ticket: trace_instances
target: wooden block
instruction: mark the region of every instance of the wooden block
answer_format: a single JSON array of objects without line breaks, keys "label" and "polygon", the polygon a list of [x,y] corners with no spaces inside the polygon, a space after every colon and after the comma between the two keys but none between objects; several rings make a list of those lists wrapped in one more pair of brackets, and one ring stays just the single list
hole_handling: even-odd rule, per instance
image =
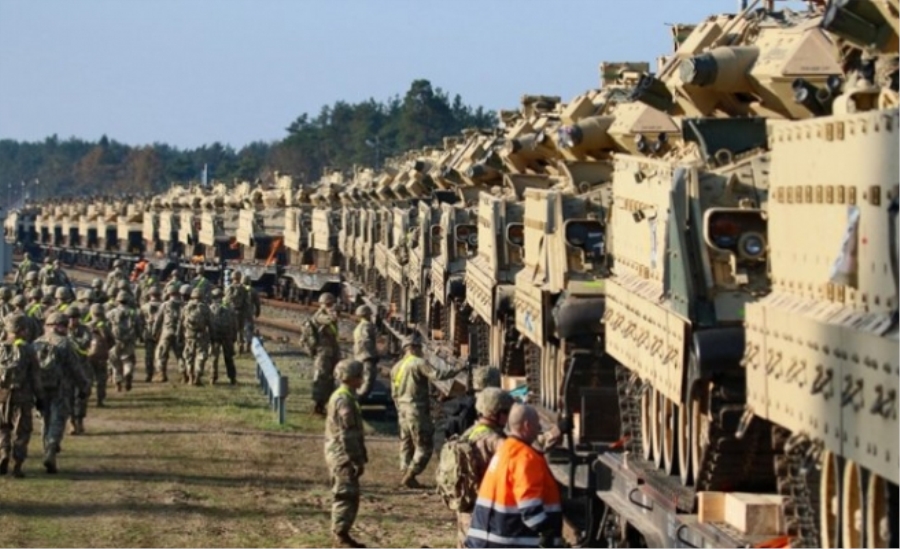
[{"label": "wooden block", "polygon": [[784,525],[783,511],[784,497],[778,495],[768,494],[730,493],[725,496],[725,522],[746,535],[777,535],[783,533]]},{"label": "wooden block", "polygon": [[442,330],[432,330],[432,339],[436,341],[442,340],[443,338],[443,334]]},{"label": "wooden block", "polygon": [[725,519],[725,492],[710,492],[701,492],[697,493],[698,505],[698,519],[700,523],[713,522],[723,522]]}]

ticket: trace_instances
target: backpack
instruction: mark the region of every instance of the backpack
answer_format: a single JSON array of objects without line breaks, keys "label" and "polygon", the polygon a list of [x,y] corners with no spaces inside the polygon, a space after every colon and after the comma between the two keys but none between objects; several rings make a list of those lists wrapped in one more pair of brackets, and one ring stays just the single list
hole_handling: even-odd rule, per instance
[{"label": "backpack", "polygon": [[319,344],[319,332],[318,327],[311,317],[307,317],[304,321],[301,327],[300,342],[300,346],[311,356],[315,354],[318,350]]},{"label": "backpack", "polygon": [[192,302],[187,305],[184,312],[185,316],[185,325],[187,329],[193,332],[199,332],[203,330],[204,326],[204,322],[203,310],[199,303],[194,303]]},{"label": "backpack", "polygon": [[466,513],[470,513],[474,509],[481,476],[480,472],[476,470],[476,450],[473,441],[456,435],[445,441],[440,453],[436,476],[437,491],[450,510]]},{"label": "backpack", "polygon": [[117,342],[131,342],[136,340],[137,336],[135,322],[135,313],[128,309],[123,308],[118,311],[114,318],[114,322],[111,323],[111,330]]},{"label": "backpack", "polygon": [[37,340],[32,344],[36,353],[40,368],[40,374],[42,386],[46,389],[52,389],[58,387],[62,381],[61,369],[57,363],[56,345],[49,341],[43,340]]},{"label": "backpack", "polygon": [[213,335],[220,339],[224,339],[231,335],[232,319],[232,312],[228,307],[218,304],[211,307],[212,319],[212,329]]},{"label": "backpack", "polygon": [[17,389],[25,386],[26,380],[26,371],[22,364],[20,347],[25,343],[17,341],[14,343],[5,343],[0,344],[0,389]]}]

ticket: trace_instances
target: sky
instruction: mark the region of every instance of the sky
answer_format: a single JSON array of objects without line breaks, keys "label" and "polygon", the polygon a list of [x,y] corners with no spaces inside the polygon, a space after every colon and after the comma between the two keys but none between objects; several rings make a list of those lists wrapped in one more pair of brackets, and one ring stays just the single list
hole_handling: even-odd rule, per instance
[{"label": "sky", "polygon": [[672,42],[667,23],[698,23],[710,14],[737,11],[737,0],[128,0],[0,0],[0,138],[39,142],[52,134],[95,141],[103,135],[130,145],[165,143],[181,148],[194,148],[218,142],[238,149],[251,142],[280,140],[286,136],[286,127],[302,113],[314,114],[337,101],[359,102],[373,97],[377,102],[405,93],[413,79],[424,78],[452,95],[460,94],[464,103],[493,110],[515,108],[524,93],[558,95],[565,101],[599,85],[598,65],[602,61],[654,61],[658,55],[671,53]]}]

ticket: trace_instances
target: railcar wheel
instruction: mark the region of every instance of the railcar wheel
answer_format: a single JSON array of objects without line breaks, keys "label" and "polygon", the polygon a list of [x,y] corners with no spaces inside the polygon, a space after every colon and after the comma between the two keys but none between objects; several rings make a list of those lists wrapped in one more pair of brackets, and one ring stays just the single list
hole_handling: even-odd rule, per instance
[{"label": "railcar wheel", "polygon": [[696,391],[692,396],[690,404],[691,408],[691,417],[690,450],[694,480],[696,486],[700,476],[702,460],[707,447],[709,443],[709,418],[703,404],[703,400],[709,388],[704,386],[701,390]]},{"label": "railcar wheel", "polygon": [[844,469],[842,491],[841,516],[841,528],[844,547],[862,547],[865,540],[864,501],[862,472],[859,466],[851,461],[847,461]]},{"label": "railcar wheel", "polygon": [[667,475],[671,475],[678,472],[678,463],[676,453],[676,448],[679,439],[678,426],[678,406],[668,398],[661,396],[662,441],[663,468]]},{"label": "railcar wheel", "polygon": [[894,546],[892,540],[892,534],[896,535],[896,508],[891,512],[889,500],[889,485],[881,476],[871,473],[867,484],[866,499],[866,547],[877,548],[885,548]]},{"label": "railcar wheel", "polygon": [[654,408],[653,402],[655,401],[655,390],[651,387],[645,387],[641,393],[641,435],[642,453],[644,460],[650,462],[653,458],[653,435],[652,426],[655,419]]},{"label": "railcar wheel", "polygon": [[840,547],[841,543],[841,486],[842,482],[839,457],[830,452],[826,451],[823,457],[820,482],[820,541],[824,549]]},{"label": "railcar wheel", "polygon": [[662,393],[655,389],[653,389],[654,397],[652,403],[653,408],[652,413],[653,423],[652,421],[651,430],[653,450],[653,460],[657,469],[663,468],[663,433],[665,426],[665,421],[663,411],[665,398]]},{"label": "railcar wheel", "polygon": [[691,414],[691,403],[687,402],[677,407],[677,448],[679,475],[682,485],[689,486],[692,482],[692,468],[690,446],[691,448],[691,426],[690,422]]}]

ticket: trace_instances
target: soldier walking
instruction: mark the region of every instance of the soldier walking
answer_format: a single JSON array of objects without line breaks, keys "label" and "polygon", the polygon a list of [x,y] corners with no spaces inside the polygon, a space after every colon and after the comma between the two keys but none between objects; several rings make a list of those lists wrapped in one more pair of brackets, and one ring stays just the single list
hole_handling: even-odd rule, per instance
[{"label": "soldier walking", "polygon": [[353,333],[354,339],[354,358],[364,365],[363,384],[359,387],[358,396],[362,401],[366,398],[372,390],[377,376],[377,364],[378,358],[376,346],[376,330],[372,320],[373,313],[370,307],[366,305],[361,305],[356,309],[355,313],[360,320]]},{"label": "soldier walking", "polygon": [[[237,327],[239,342],[238,354],[244,354],[245,348],[244,328],[248,319],[251,315],[251,302],[249,293],[247,289],[242,283],[242,274],[239,270],[233,273],[231,282],[227,287],[225,291],[225,298],[231,305],[236,317]],[[249,352],[249,344],[245,347]]]},{"label": "soldier walking", "polygon": [[334,389],[334,367],[340,359],[337,318],[334,308],[336,299],[329,293],[323,293],[319,299],[320,307],[311,319],[317,332],[317,347],[315,351],[314,368],[314,375],[312,389],[312,397],[314,401],[314,408],[313,413],[324,416],[327,400]]},{"label": "soldier walking", "polygon": [[211,319],[211,313],[209,307],[202,301],[203,289],[196,287],[191,290],[190,296],[191,300],[185,306],[182,313],[182,330],[184,334],[184,348],[183,357],[186,370],[183,374],[183,381],[195,385],[201,385],[209,350]]},{"label": "soldier walking", "polygon": [[24,336],[27,329],[25,317],[21,315],[9,316],[4,320],[5,340],[0,345],[0,475],[7,474],[11,457],[13,462],[13,476],[17,478],[23,477],[22,465],[27,457],[28,447],[33,429],[33,405],[43,410],[45,397],[41,381],[40,368],[33,347],[25,341]]},{"label": "soldier walking", "polygon": [[422,342],[418,333],[414,333],[403,340],[402,348],[407,354],[393,366],[391,373],[392,395],[397,408],[400,431],[400,467],[403,474],[401,485],[410,488],[422,488],[415,477],[425,470],[433,452],[434,425],[431,416],[429,388],[429,380],[437,381],[451,379],[465,370],[465,366],[444,370],[436,368],[422,358]]},{"label": "soldier walking", "polygon": [[109,372],[108,363],[111,349],[115,346],[115,339],[106,316],[104,304],[96,303],[91,306],[90,313],[91,319],[87,324],[92,332],[92,340],[88,350],[87,359],[92,379],[96,386],[96,399],[97,407],[105,407],[106,390]]},{"label": "soldier walking", "polygon": [[162,307],[160,287],[154,285],[149,288],[149,299],[142,305],[140,310],[142,318],[142,322],[143,328],[141,336],[145,347],[145,354],[144,358],[145,366],[145,382],[151,382],[154,376],[155,362],[155,352],[157,344],[157,340],[155,336],[154,329],[156,322],[156,317]]},{"label": "soldier walking", "polygon": [[47,473],[53,474],[57,472],[57,455],[60,451],[67,421],[71,411],[73,392],[78,391],[78,398],[85,398],[89,387],[89,381],[83,374],[74,345],[66,336],[67,320],[62,313],[54,312],[47,317],[45,334],[36,340],[34,344],[41,371],[41,383],[45,393],[45,398],[40,412],[43,419],[43,437],[44,459],[43,463]]},{"label": "soldier walking", "polygon": [[135,350],[138,337],[141,331],[141,316],[130,304],[131,300],[130,295],[124,291],[120,291],[116,299],[118,305],[106,314],[115,340],[115,345],[110,351],[110,362],[113,368],[117,391],[121,391],[123,387],[127,391],[131,391],[134,370],[136,361]]},{"label": "soldier walking", "polygon": [[327,403],[325,430],[325,458],[329,468],[333,495],[331,527],[334,547],[366,547],[355,539],[349,533],[358,513],[360,498],[359,478],[364,474],[365,465],[368,461],[364,438],[363,422],[356,394],[363,382],[363,367],[360,362],[348,359],[340,362],[336,368],[335,375],[341,380],[341,385],[331,395]]},{"label": "soldier walking", "polygon": [[178,334],[182,305],[176,285],[170,284],[167,288],[168,298],[161,306],[155,318],[152,330],[153,335],[158,342],[155,354],[156,365],[155,369],[159,374],[160,382],[167,382],[167,366],[170,353],[174,353],[177,361],[179,359],[178,342]]},{"label": "soldier walking", "polygon": [[84,433],[83,421],[86,416],[93,378],[93,373],[87,361],[88,354],[93,338],[92,330],[81,323],[82,310],[77,306],[72,304],[66,311],[68,318],[68,336],[72,343],[77,354],[79,364],[84,376],[88,381],[87,390],[82,392],[80,388],[76,388],[71,396],[73,400],[72,414],[70,418],[71,424],[69,435],[79,435]]},{"label": "soldier walking", "polygon": [[218,379],[218,366],[220,351],[223,356],[226,373],[232,385],[236,384],[236,370],[234,362],[234,342],[238,332],[236,316],[227,300],[222,298],[222,291],[218,288],[214,288],[211,293],[213,302],[210,308],[211,316],[210,352],[212,361],[212,382],[216,383]]}]

